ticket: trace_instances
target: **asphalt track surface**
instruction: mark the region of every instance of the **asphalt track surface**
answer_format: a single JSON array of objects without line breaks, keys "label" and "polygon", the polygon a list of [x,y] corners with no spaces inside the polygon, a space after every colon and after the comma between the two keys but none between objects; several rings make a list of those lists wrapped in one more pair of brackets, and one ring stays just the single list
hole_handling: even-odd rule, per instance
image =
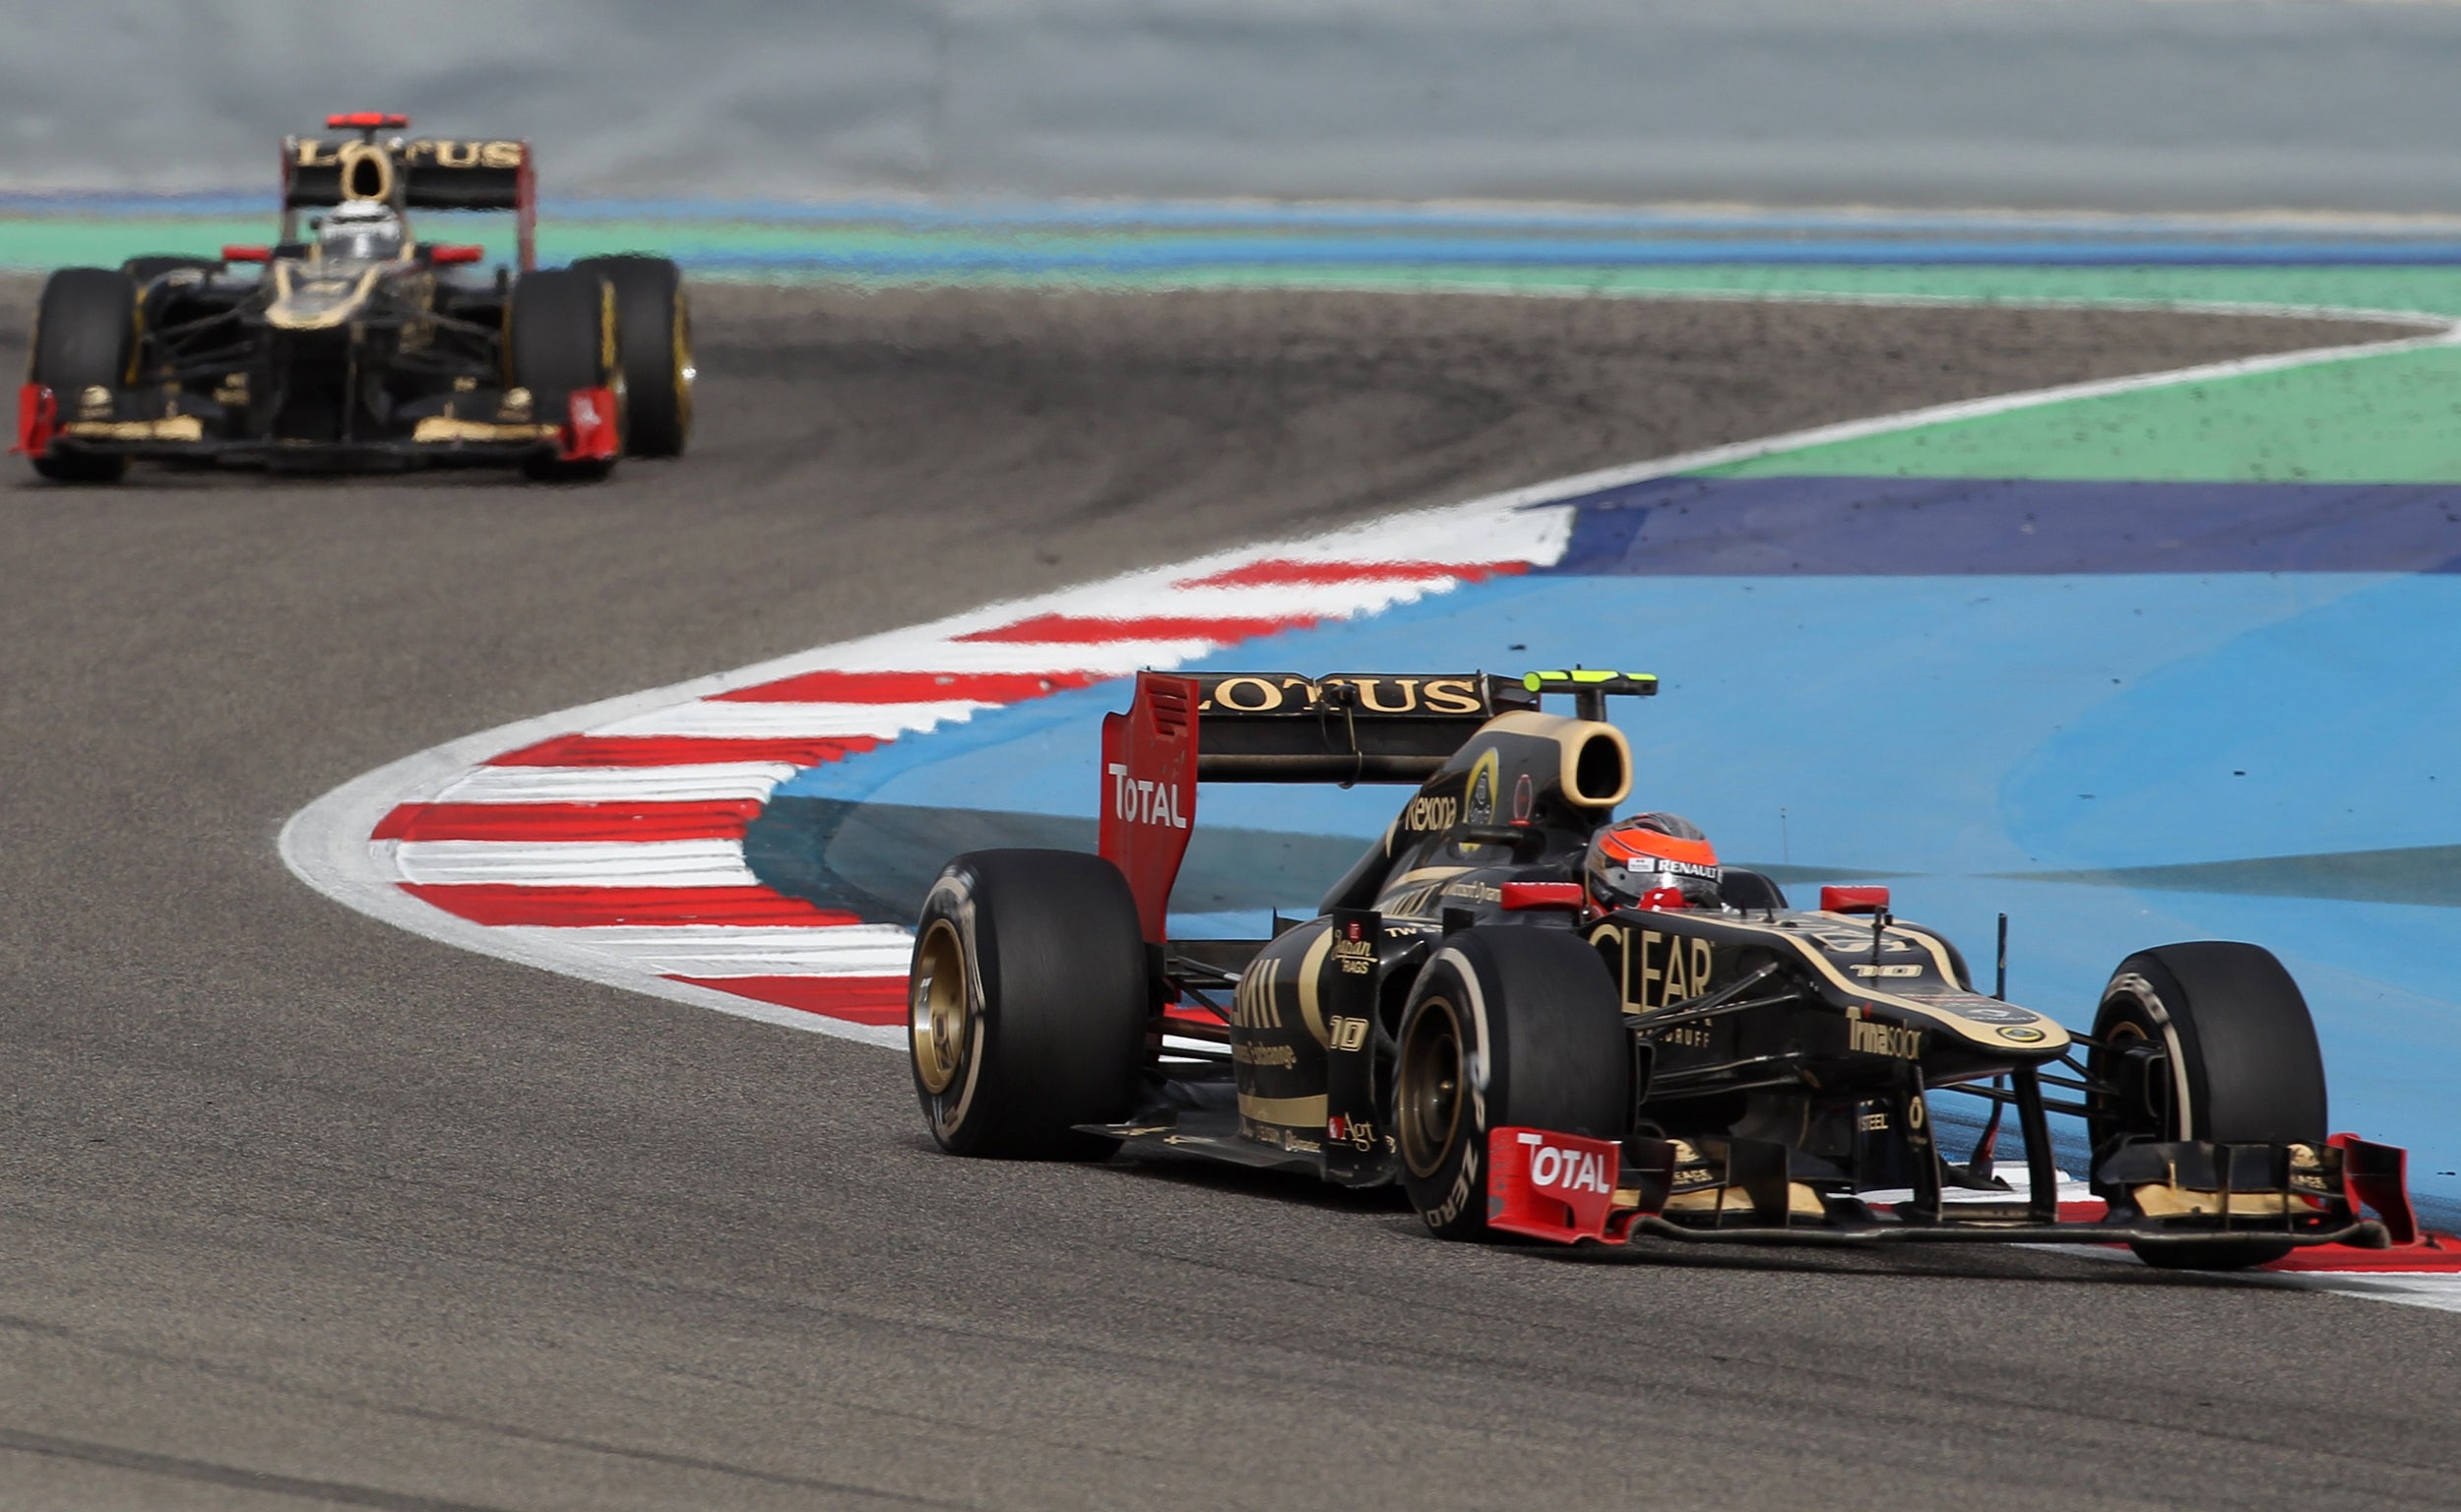
[{"label": "asphalt track surface", "polygon": [[[331,786],[411,750],[520,717],[1248,538],[1907,405],[2375,335],[2355,326],[2141,314],[1270,294],[784,293],[713,288],[702,295],[703,427],[693,457],[571,490],[454,477],[357,483],[174,475],[104,492],[0,484],[1,896],[0,1505],[81,1507],[1459,1506],[2288,1506],[2461,1503],[2461,1315],[2156,1274],[2038,1252],[1818,1255],[1650,1250],[1603,1257],[1437,1244],[1394,1205],[1210,1169],[959,1163],[928,1148],[900,1057],[462,954],[350,914],[295,883],[274,853],[279,824]],[[7,286],[0,361],[17,361],[32,286]]]}]

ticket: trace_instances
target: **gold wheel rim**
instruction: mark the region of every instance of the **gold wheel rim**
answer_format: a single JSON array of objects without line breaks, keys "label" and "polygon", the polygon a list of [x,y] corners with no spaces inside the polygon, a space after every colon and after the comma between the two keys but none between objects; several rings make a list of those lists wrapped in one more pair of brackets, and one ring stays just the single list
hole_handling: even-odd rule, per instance
[{"label": "gold wheel rim", "polygon": [[910,1033],[916,1075],[927,1091],[935,1095],[945,1094],[955,1085],[963,1065],[969,1017],[965,960],[962,944],[953,925],[947,919],[934,920],[916,954],[916,968],[910,988]]},{"label": "gold wheel rim", "polygon": [[1424,1002],[1401,1050],[1397,1089],[1399,1144],[1411,1173],[1423,1179],[1434,1174],[1453,1145],[1460,1122],[1465,1068],[1459,1018],[1449,999],[1432,996]]},{"label": "gold wheel rim", "polygon": [[[2131,1043],[2153,1043],[2153,1038],[2142,1024],[2123,1020],[2113,1028],[2103,1039],[2114,1063]],[[2110,1108],[2113,1120],[2123,1126],[2141,1118],[2147,1125],[2159,1121],[2156,1109],[2150,1106],[2130,1109],[2118,1106],[2114,1098]]]}]

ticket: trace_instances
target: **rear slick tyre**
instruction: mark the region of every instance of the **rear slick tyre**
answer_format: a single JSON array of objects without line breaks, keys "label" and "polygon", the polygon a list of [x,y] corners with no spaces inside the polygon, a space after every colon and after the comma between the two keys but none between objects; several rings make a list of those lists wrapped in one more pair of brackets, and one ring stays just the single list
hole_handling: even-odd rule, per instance
[{"label": "rear slick tyre", "polygon": [[1631,1053],[1614,985],[1599,954],[1570,932],[1531,926],[1472,928],[1449,936],[1414,983],[1398,1036],[1393,1118],[1403,1186],[1428,1230],[1444,1238],[1487,1237],[1487,1141],[1496,1127],[1533,1127],[1608,1141],[1625,1137],[1631,1115]]},{"label": "rear slick tyre", "polygon": [[1116,1151],[1117,1140],[1081,1132],[1078,1125],[1117,1123],[1134,1111],[1146,1065],[1146,1033],[1155,1001],[1135,901],[1124,878],[1109,860],[1081,852],[1006,850],[964,853],[945,867],[923,902],[910,975],[910,1062],[918,1099],[934,1139],[951,1154],[998,1158],[1093,1160]]},{"label": "rear slick tyre", "polygon": [[[2089,1081],[2137,1085],[2144,1094],[2128,1102],[2113,1096],[2095,1100],[2087,1123],[2098,1162],[2114,1141],[2131,1135],[2162,1140],[2244,1144],[2324,1143],[2328,1129],[2326,1077],[2309,1009],[2294,979],[2270,952],[2248,943],[2206,941],[2168,945],[2136,953],[2120,963],[2106,986],[2094,1026]],[[2145,1263],[2165,1269],[2239,1270],[2280,1259],[2294,1246],[2185,1240],[2131,1245]],[[2121,1057],[2134,1051],[2153,1074],[2136,1080],[2119,1076]]]}]

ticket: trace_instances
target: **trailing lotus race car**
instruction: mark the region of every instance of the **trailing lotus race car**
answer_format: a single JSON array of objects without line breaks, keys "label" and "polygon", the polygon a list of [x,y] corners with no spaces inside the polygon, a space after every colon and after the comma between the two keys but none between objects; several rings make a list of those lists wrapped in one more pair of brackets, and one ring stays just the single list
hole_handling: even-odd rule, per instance
[{"label": "trailing lotus race car", "polygon": [[[1656,693],[1655,678],[1576,671],[1510,680],[1481,675],[1141,675],[1131,710],[1104,722],[1101,854],[994,850],[956,857],[922,906],[910,978],[913,1078],[933,1136],[958,1155],[1100,1158],[1123,1147],[1302,1170],[1350,1187],[1399,1183],[1429,1229],[1448,1238],[1506,1233],[1557,1240],[2119,1242],[2158,1265],[2231,1269],[2276,1260],[2297,1247],[2419,1245],[2399,1150],[2328,1132],[2324,1066],[2302,992],[2273,956],[2254,945],[2200,941],[2134,952],[2112,975],[2087,1035],[1975,987],[1964,955],[1939,932],[1892,917],[1884,888],[1824,887],[1817,910],[1797,910],[1768,876],[1722,864],[1700,831],[1667,814],[1614,818],[1631,789],[1631,756],[1606,700]],[[1199,781],[1416,785],[1388,830],[1325,895],[1317,917],[1256,940],[1168,940],[1167,902],[1191,833]],[[2091,1193],[2063,1202],[2048,1119],[2080,1118],[2091,1145]],[[1973,1099],[1985,1134],[1962,1161],[1939,1148],[1930,1104],[1948,1095]],[[1992,1161],[2006,1110],[2022,1136],[2024,1171],[2012,1184]],[[1574,699],[1570,716],[1541,708],[1550,693]]]},{"label": "trailing lotus race car", "polygon": [[[328,118],[329,130],[355,130],[354,140],[288,139],[284,143],[280,240],[269,246],[225,246],[219,256],[140,256],[117,268],[57,271],[42,289],[18,418],[17,445],[41,475],[65,483],[118,479],[132,460],[313,467],[454,465],[519,466],[541,477],[602,477],[620,456],[677,455],[690,432],[693,376],[687,304],[675,265],[648,255],[594,258],[558,270],[536,267],[534,172],[526,142],[378,139],[408,118],[361,112]],[[475,274],[480,247],[418,240],[410,222],[412,211],[512,211],[518,219],[518,268]],[[326,212],[301,234],[302,210]]]}]

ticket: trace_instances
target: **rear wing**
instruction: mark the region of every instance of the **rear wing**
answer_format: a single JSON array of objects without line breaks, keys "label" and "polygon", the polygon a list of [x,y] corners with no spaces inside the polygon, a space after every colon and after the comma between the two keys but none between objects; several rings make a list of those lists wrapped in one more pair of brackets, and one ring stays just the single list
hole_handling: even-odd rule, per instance
[{"label": "rear wing", "polygon": [[1119,866],[1136,897],[1147,941],[1163,944],[1168,899],[1191,834],[1198,782],[1419,784],[1436,773],[1492,716],[1539,707],[1539,691],[1526,681],[1480,673],[1434,674],[1343,673],[1312,678],[1296,674],[1229,672],[1186,675],[1146,672],[1139,675],[1129,711],[1104,717],[1100,852]]},{"label": "rear wing", "polygon": [[[1200,781],[1253,783],[1420,783],[1431,776],[1490,718],[1509,709],[1536,709],[1539,699],[1518,680],[1477,673],[1441,674],[1338,673],[1316,678],[1279,673],[1202,673],[1183,679],[1196,685],[1197,776]],[[1140,696],[1149,676],[1140,676]]]},{"label": "rear wing", "polygon": [[357,138],[288,137],[283,144],[281,197],[283,241],[296,241],[296,212],[372,199],[405,210],[511,212],[517,216],[520,266],[525,272],[536,266],[536,186],[532,153],[528,142],[508,139],[377,139],[378,131],[408,125],[408,117],[365,112],[328,117],[329,130],[356,130]]}]

